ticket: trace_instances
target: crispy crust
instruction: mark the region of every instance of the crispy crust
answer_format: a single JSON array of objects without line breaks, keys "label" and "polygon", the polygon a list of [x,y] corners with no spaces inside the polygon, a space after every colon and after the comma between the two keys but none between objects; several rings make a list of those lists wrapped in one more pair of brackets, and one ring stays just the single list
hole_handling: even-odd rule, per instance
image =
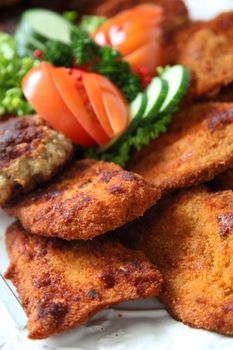
[{"label": "crispy crust", "polygon": [[175,116],[170,128],[167,133],[161,136],[140,152],[136,154],[129,166],[130,170],[140,174],[153,183],[164,192],[168,192],[177,188],[187,187],[210,180],[216,175],[233,165],[233,103],[206,103],[204,104],[198,104],[188,107]]},{"label": "crispy crust", "polygon": [[181,64],[189,68],[191,75],[191,83],[189,93],[192,97],[209,96],[215,95],[219,92],[221,88],[227,85],[233,81],[233,47],[229,47],[229,42],[224,35],[215,33],[208,29],[202,29],[194,33],[180,52],[177,58],[177,63]]},{"label": "crispy crust", "polygon": [[232,259],[233,249],[233,191],[210,193],[205,188],[196,188],[163,199],[138,222],[127,227],[128,241],[138,249],[141,249],[158,267],[164,276],[164,286],[159,297],[173,317],[191,326],[219,332],[225,334],[233,334],[233,263]]},{"label": "crispy crust", "polygon": [[145,257],[142,253],[128,250],[119,243],[114,241],[97,239],[87,242],[80,241],[72,242],[67,242],[57,239],[27,235],[18,222],[8,228],[6,238],[7,247],[11,263],[6,275],[15,284],[24,307],[29,317],[28,324],[29,338],[34,339],[41,339],[85,323],[97,312],[112,305],[124,301],[158,295],[162,281],[161,274]]},{"label": "crispy crust", "polygon": [[72,143],[61,134],[53,130],[41,119],[35,116],[28,116],[21,118],[14,118],[0,124],[0,205],[5,205],[11,199],[20,193],[33,189],[37,184],[48,180],[71,158],[73,151]]},{"label": "crispy crust", "polygon": [[233,59],[233,44],[232,40],[233,34],[233,11],[221,14],[210,21],[200,21],[188,23],[186,26],[175,31],[167,39],[167,45],[168,57],[170,57],[170,64],[180,63],[190,68],[192,77],[189,94],[187,98],[192,99],[198,99],[201,97],[208,97],[217,95],[220,89],[233,81],[232,65]]},{"label": "crispy crust", "polygon": [[125,171],[117,165],[112,163],[108,163],[85,159],[75,162],[62,174],[57,179],[51,183],[42,187],[32,194],[27,195],[16,203],[7,208],[7,212],[20,220],[25,229],[34,234],[49,236],[56,236],[65,239],[91,239],[96,236],[114,229],[144,214],[144,212],[158,200],[160,196],[160,191],[151,184],[144,180],[141,176]]}]

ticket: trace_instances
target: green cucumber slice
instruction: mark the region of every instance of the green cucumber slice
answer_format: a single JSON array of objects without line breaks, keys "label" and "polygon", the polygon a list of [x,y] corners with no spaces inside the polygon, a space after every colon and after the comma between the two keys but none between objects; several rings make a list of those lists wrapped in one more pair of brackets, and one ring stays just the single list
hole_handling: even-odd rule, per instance
[{"label": "green cucumber slice", "polygon": [[147,105],[143,115],[143,120],[153,119],[157,116],[164,101],[167,95],[168,91],[168,83],[164,80],[159,77],[156,77],[152,79],[152,80],[145,91],[145,93],[147,97]]},{"label": "green cucumber slice", "polygon": [[175,109],[178,103],[185,93],[187,89],[189,82],[189,74],[188,69],[180,65],[176,65],[174,66],[166,69],[164,73],[162,73],[161,78],[168,82],[168,92],[166,98],[163,103],[160,109],[160,113],[164,113],[163,114],[171,112]]},{"label": "green cucumber slice", "polygon": [[72,25],[67,21],[60,15],[52,11],[44,9],[31,9],[24,12],[21,18],[21,20],[17,30],[17,32],[21,32],[24,36],[26,33],[31,36],[35,39],[43,43],[47,40],[52,40],[59,41],[64,43],[69,44],[70,42],[71,31]]},{"label": "green cucumber slice", "polygon": [[147,96],[145,93],[141,92],[139,92],[135,98],[130,104],[129,107],[130,124],[131,126],[136,120],[141,119],[141,118],[143,115],[147,105]]}]

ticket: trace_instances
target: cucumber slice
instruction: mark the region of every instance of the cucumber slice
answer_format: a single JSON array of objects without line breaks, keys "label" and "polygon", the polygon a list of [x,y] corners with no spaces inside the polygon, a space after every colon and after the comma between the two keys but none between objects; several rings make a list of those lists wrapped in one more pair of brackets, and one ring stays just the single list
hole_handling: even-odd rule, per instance
[{"label": "cucumber slice", "polygon": [[71,31],[72,25],[61,16],[58,14],[52,11],[44,9],[31,9],[24,12],[21,18],[20,23],[17,29],[17,32],[23,35],[27,34],[28,35],[25,40],[30,36],[37,40],[43,44],[47,40],[52,40],[59,41],[64,43],[69,44],[70,42]]},{"label": "cucumber slice", "polygon": [[22,22],[24,22],[31,30],[34,33],[35,37],[38,36],[38,40],[42,39],[56,40],[68,44],[70,43],[71,31],[72,25],[60,15],[55,12],[44,9],[32,9],[25,12],[22,18]]},{"label": "cucumber slice", "polygon": [[133,101],[130,103],[129,107],[130,125],[130,126],[143,116],[145,110],[147,105],[147,96],[145,93],[141,92],[139,92]]},{"label": "cucumber slice", "polygon": [[131,103],[129,107],[129,116],[130,120],[129,124],[127,128],[123,133],[123,134],[119,135],[112,140],[111,141],[108,145],[100,149],[100,153],[107,151],[107,150],[111,152],[112,151],[116,148],[130,135],[134,132],[141,120],[144,112],[147,105],[147,95],[142,92],[141,91]]},{"label": "cucumber slice", "polygon": [[159,77],[155,77],[148,86],[145,92],[148,100],[147,105],[142,118],[145,120],[146,119],[151,119],[155,118],[158,114],[163,103],[166,98],[168,91],[168,83],[164,80]]},{"label": "cucumber slice", "polygon": [[189,82],[189,74],[188,69],[180,65],[176,65],[174,66],[166,69],[164,73],[162,73],[161,78],[167,81],[168,85],[168,93],[165,100],[162,105],[159,112],[164,114],[170,112],[176,108],[177,104],[185,93],[187,89]]}]

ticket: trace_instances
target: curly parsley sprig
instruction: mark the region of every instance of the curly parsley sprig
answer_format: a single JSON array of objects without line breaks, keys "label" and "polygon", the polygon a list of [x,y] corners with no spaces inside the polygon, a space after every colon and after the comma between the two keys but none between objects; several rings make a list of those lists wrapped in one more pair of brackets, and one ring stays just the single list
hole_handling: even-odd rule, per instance
[{"label": "curly parsley sprig", "polygon": [[21,58],[17,55],[15,45],[14,38],[9,35],[5,33],[0,33],[0,115],[8,113],[13,113],[19,116],[27,114],[32,112],[33,110],[30,104],[26,100],[23,95],[21,87],[21,81],[24,76],[37,62],[33,57],[27,57]]}]

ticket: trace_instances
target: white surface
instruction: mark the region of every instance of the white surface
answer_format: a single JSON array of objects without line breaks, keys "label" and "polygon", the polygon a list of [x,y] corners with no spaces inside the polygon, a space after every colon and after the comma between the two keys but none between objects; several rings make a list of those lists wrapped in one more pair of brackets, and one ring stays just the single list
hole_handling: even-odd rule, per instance
[{"label": "white surface", "polygon": [[[209,332],[193,329],[173,320],[155,299],[150,300],[126,303],[115,308],[100,313],[91,321],[85,326],[81,327],[45,341],[32,341],[27,339],[26,331],[20,332],[16,330],[13,323],[0,304],[0,349],[5,350],[118,350],[216,350],[233,350],[233,338],[219,335]],[[199,18],[203,19],[208,18],[222,11],[233,10],[233,0],[186,0],[187,4],[192,12],[193,19]],[[4,215],[0,213],[0,271],[4,272],[8,264],[4,245],[4,232],[9,220]]]}]

